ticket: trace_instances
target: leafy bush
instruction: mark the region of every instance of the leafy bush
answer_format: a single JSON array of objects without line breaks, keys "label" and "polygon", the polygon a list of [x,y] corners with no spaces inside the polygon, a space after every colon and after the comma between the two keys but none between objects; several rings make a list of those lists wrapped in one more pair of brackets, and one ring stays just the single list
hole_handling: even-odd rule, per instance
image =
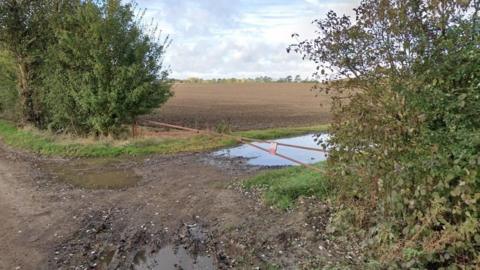
[{"label": "leafy bush", "polygon": [[159,41],[154,35],[150,35],[135,16],[135,8],[130,4],[122,4],[120,0],[108,0],[103,1],[83,1],[74,12],[63,17],[55,28],[58,41],[49,48],[44,71],[44,97],[49,119],[50,127],[56,130],[64,130],[79,134],[91,133],[107,135],[116,133],[124,123],[133,121],[136,116],[147,112],[165,102],[171,95],[170,86],[166,81],[167,73],[160,64],[169,40]]},{"label": "leafy bush", "polygon": [[[133,4],[125,4],[120,0],[83,1],[73,0],[55,1],[8,0],[0,2],[0,47],[13,55],[18,109],[22,123],[31,123],[41,128],[49,127],[55,130],[81,134],[93,133],[106,135],[116,133],[124,123],[132,122],[136,115],[145,113],[165,102],[170,95],[170,85],[166,82],[167,73],[162,67],[162,59],[169,40],[160,40],[155,29],[150,30],[141,23]],[[9,69],[1,80],[10,82],[10,63],[2,62],[2,68]],[[11,83],[2,84],[2,95],[11,93]],[[11,97],[2,98],[3,108],[9,101]]]},{"label": "leafy bush", "polygon": [[18,99],[18,108],[20,119],[23,124],[30,123],[40,126],[42,125],[42,105],[40,101],[39,70],[44,62],[44,54],[47,46],[55,40],[52,29],[52,22],[57,18],[62,16],[72,10],[78,0],[44,0],[40,1],[36,0],[2,0],[0,3],[0,46],[2,50],[6,50],[12,55],[15,65]]},{"label": "leafy bush", "polygon": [[15,68],[13,60],[11,56],[8,52],[4,51],[0,51],[0,116],[13,120],[17,116],[18,98],[18,93],[16,87],[16,79]]},{"label": "leafy bush", "polygon": [[480,267],[480,140],[480,49],[479,1],[434,1],[392,0],[386,1],[364,0],[356,11],[356,23],[347,17],[330,12],[325,20],[316,21],[320,31],[317,39],[304,41],[289,48],[320,64],[318,75],[332,75],[328,79],[349,79],[334,84],[349,91],[339,91],[334,99],[335,120],[331,129],[333,146],[329,160],[328,174],[339,186],[339,204],[346,208],[355,209],[348,219],[355,226],[368,232],[366,242],[370,255],[385,266],[404,268],[429,268],[456,267],[471,268]]}]

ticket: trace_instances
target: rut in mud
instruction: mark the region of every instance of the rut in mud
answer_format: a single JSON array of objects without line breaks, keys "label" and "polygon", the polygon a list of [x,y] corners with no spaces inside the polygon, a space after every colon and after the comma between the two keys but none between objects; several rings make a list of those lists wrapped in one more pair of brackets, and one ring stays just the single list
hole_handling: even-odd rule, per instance
[{"label": "rut in mud", "polygon": [[[206,154],[187,154],[171,156],[154,156],[124,160],[58,160],[34,158],[3,149],[0,154],[0,220],[0,255],[0,269],[173,269],[178,266],[187,269],[248,269],[276,264],[285,269],[296,269],[302,266],[326,264],[336,260],[351,260],[356,258],[355,251],[339,247],[328,240],[325,229],[330,213],[328,206],[311,199],[303,199],[296,210],[288,213],[265,206],[260,201],[257,194],[245,193],[238,187],[241,180],[257,173],[259,168],[246,165],[244,160],[216,158]],[[83,175],[85,179],[106,178],[111,186],[92,186],[80,187],[77,182]],[[109,181],[121,175],[124,186]]]}]

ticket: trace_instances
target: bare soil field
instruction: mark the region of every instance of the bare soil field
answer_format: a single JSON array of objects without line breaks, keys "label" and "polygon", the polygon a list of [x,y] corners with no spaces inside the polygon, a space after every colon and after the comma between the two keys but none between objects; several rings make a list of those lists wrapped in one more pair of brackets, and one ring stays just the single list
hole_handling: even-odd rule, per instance
[{"label": "bare soil field", "polygon": [[220,124],[225,123],[235,130],[261,129],[281,127],[304,126],[329,123],[330,117],[330,98],[324,94],[318,95],[318,91],[311,91],[314,84],[308,83],[207,83],[203,84],[176,84],[173,88],[175,95],[163,107],[151,114],[148,118],[174,124],[185,125],[198,128],[215,127]]},{"label": "bare soil field", "polygon": [[[0,269],[271,269],[272,264],[282,269],[309,269],[341,260],[354,262],[358,257],[354,248],[339,246],[330,240],[326,228],[330,214],[330,208],[321,202],[308,198],[302,199],[296,211],[286,212],[268,207],[262,203],[257,194],[244,192],[238,185],[241,180],[257,173],[259,169],[244,165],[244,161],[217,159],[207,154],[186,154],[171,156],[157,155],[126,160],[78,160],[48,159],[35,157],[0,147]],[[135,179],[134,184],[93,190],[77,186],[68,177],[90,179],[95,178],[103,182],[109,175]]]}]

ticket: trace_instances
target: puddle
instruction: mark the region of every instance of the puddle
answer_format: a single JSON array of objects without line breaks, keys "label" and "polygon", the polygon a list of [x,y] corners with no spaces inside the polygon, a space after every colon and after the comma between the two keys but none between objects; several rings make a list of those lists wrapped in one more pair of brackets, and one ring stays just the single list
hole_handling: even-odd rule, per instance
[{"label": "puddle", "polygon": [[43,168],[57,180],[63,182],[79,187],[89,189],[121,189],[135,186],[142,178],[136,174],[133,168],[126,166],[127,168],[114,167],[113,165],[116,161],[98,160],[83,160],[79,161],[72,161],[65,163],[44,164]]},{"label": "puddle", "polygon": [[175,247],[170,245],[163,248],[159,251],[151,254],[149,254],[144,250],[137,253],[134,259],[133,270],[176,270],[180,269],[189,270],[215,270],[213,258],[206,256],[191,256],[186,249],[182,247]]},{"label": "puddle", "polygon": [[[244,158],[248,160],[247,163],[254,166],[287,166],[298,165],[298,164],[270,154],[248,145],[242,145],[237,147],[218,151],[213,153],[214,156],[219,156],[231,158]],[[312,151],[282,146],[278,146],[277,153],[279,153],[304,163],[311,164],[317,163],[326,159],[326,154],[321,152]],[[316,136],[310,133],[309,135],[275,140],[275,142],[322,149],[315,140]],[[271,148],[269,143],[254,143],[257,145],[267,149]],[[329,134],[322,134],[319,139],[325,141],[329,138]]]}]

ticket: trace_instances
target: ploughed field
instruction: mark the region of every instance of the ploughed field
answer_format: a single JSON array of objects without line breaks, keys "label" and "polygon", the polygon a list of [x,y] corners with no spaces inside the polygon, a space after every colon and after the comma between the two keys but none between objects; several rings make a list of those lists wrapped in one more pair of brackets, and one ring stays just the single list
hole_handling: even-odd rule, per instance
[{"label": "ploughed field", "polygon": [[182,83],[173,85],[174,96],[161,108],[150,114],[147,118],[169,123],[200,128],[213,128],[222,125],[227,125],[235,130],[242,130],[315,125],[328,123],[330,119],[329,108],[330,101],[327,95],[318,93],[318,90],[312,90],[314,84],[310,83],[216,83],[188,84]]}]

